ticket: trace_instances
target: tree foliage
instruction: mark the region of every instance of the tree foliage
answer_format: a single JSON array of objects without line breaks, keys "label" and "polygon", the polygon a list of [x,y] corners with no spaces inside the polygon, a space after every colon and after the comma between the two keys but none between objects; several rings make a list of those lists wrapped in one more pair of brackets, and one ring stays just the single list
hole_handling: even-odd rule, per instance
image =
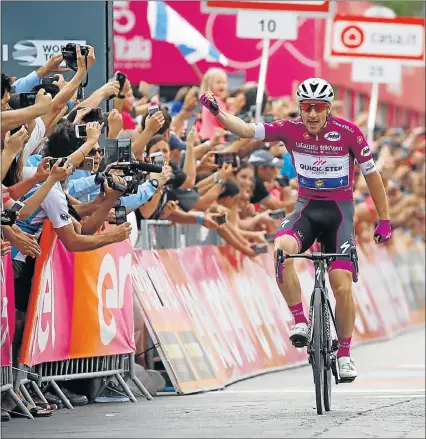
[{"label": "tree foliage", "polygon": [[424,16],[425,12],[425,1],[394,1],[378,0],[372,2],[372,3],[388,7],[394,11],[398,16]]}]

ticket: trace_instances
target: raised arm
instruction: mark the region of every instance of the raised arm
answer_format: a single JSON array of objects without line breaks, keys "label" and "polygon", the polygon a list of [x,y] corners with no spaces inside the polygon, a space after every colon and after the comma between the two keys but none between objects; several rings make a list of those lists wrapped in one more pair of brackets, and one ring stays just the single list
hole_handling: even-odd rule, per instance
[{"label": "raised arm", "polygon": [[241,119],[231,114],[225,112],[220,109],[216,100],[212,92],[208,91],[200,97],[200,103],[204,106],[217,118],[224,128],[236,135],[242,138],[253,138],[255,135],[255,129],[253,125],[245,122]]}]

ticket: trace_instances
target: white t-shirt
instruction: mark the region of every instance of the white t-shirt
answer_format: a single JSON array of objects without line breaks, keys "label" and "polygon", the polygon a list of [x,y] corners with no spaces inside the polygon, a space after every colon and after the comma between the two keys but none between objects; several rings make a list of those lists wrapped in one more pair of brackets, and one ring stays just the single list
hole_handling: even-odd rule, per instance
[{"label": "white t-shirt", "polygon": [[46,132],[46,128],[44,123],[41,117],[37,117],[35,120],[35,126],[31,133],[31,135],[27,143],[24,148],[23,153],[23,162],[26,163],[28,159],[33,153],[39,145],[44,137]]},{"label": "white t-shirt", "polygon": [[[33,235],[38,239],[42,231],[42,227],[44,220],[48,219],[51,222],[54,229],[58,229],[66,226],[72,224],[72,220],[68,210],[67,200],[64,192],[59,182],[57,182],[50,191],[38,209],[34,213],[34,214],[25,220],[19,220],[15,223],[25,232]],[[12,258],[16,260],[25,261],[25,256],[20,253],[16,249],[12,249]],[[23,202],[24,201],[31,196],[39,187],[38,185],[25,195]]]}]

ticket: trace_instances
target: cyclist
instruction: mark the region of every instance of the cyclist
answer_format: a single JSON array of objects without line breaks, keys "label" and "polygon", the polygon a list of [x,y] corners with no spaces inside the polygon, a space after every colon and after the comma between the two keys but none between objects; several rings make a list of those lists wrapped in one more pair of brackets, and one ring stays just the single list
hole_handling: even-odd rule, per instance
[{"label": "cyclist", "polygon": [[[331,104],[334,98],[334,90],[328,82],[319,78],[308,78],[300,84],[297,91],[300,118],[293,120],[278,120],[271,123],[246,123],[237,117],[221,111],[212,93],[208,91],[200,97],[201,103],[215,115],[224,128],[241,137],[269,141],[283,141],[292,158],[297,175],[299,190],[295,210],[282,221],[275,238],[275,251],[281,247],[285,253],[301,253],[309,249],[320,234],[327,253],[348,253],[355,244],[353,217],[354,213],[353,192],[354,160],[358,162],[377,210],[379,221],[374,233],[376,243],[382,243],[392,238],[387,199],[381,176],[377,170],[367,142],[361,130],[353,123],[341,118],[330,116]],[[353,381],[358,374],[350,354],[350,348],[355,318],[355,307],[352,294],[352,261],[337,258],[328,261],[329,279],[336,301],[336,324],[339,344],[337,354],[340,378],[347,382]],[[295,271],[292,258],[284,263],[283,282],[278,285],[294,317],[294,325],[291,329],[290,339],[295,347],[307,346],[308,322],[303,309],[300,283]]]}]

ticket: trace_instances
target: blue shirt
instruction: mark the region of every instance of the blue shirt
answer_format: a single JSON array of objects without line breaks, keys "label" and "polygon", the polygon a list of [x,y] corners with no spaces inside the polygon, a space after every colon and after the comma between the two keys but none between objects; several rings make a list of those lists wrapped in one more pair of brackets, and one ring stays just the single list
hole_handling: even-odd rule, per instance
[{"label": "blue shirt", "polygon": [[291,156],[289,152],[286,152],[283,158],[284,163],[283,166],[281,170],[281,174],[282,176],[286,176],[290,179],[294,178],[297,175],[294,167],[292,161]]},{"label": "blue shirt", "polygon": [[[75,198],[82,202],[86,202],[94,199],[100,192],[100,186],[95,183],[95,175],[91,175],[89,171],[80,170],[76,170],[68,177],[68,193]],[[138,186],[138,190],[136,194],[131,195],[120,198],[121,202],[121,205],[126,207],[127,212],[135,210],[142,205],[149,201],[156,192],[156,188],[152,185],[150,181],[147,181]],[[40,162],[42,161],[43,157],[39,155],[33,155],[28,158],[27,165],[29,167],[37,167]]]},{"label": "blue shirt", "polygon": [[40,83],[40,79],[36,72],[37,71],[34,71],[22,78],[17,79],[17,80],[13,85],[17,94],[18,93],[30,92],[32,88]]}]

